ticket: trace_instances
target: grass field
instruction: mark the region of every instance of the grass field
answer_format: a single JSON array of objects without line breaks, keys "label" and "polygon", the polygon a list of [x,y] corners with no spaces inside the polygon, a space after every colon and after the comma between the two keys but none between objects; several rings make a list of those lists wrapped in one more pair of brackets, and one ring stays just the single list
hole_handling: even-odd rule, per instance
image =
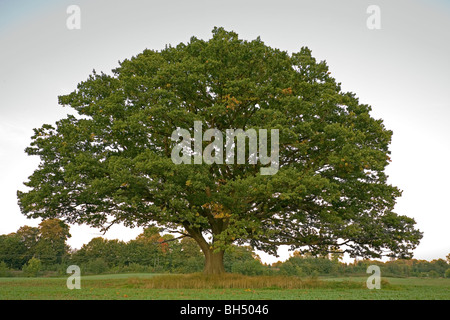
[{"label": "grass field", "polygon": [[81,277],[81,289],[69,290],[66,285],[67,277],[55,278],[0,278],[0,300],[100,300],[124,299],[147,300],[215,299],[220,300],[260,299],[279,300],[294,300],[299,299],[330,300],[343,299],[347,300],[388,299],[415,300],[450,300],[450,279],[408,278],[383,278],[381,289],[368,290],[365,285],[366,277],[331,278],[322,278],[318,280],[304,279],[289,277],[249,277],[230,275],[224,280],[209,278],[205,280],[200,275],[161,275],[140,273],[142,274],[124,274],[85,276]]}]

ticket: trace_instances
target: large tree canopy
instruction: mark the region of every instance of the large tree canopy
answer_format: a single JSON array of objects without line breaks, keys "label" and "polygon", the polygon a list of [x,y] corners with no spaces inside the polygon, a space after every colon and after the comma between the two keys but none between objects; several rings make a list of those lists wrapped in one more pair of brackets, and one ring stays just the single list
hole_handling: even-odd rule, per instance
[{"label": "large tree canopy", "polygon": [[[193,238],[206,256],[205,273],[223,273],[223,251],[233,243],[247,244],[270,253],[276,253],[277,246],[284,245],[318,254],[329,252],[348,252],[351,256],[378,257],[385,255],[396,257],[410,257],[422,236],[414,227],[414,219],[393,213],[395,201],[401,194],[399,189],[387,183],[385,168],[389,162],[389,148],[392,132],[386,129],[382,121],[370,117],[371,106],[360,103],[354,93],[344,92],[332,77],[325,62],[317,62],[306,46],[292,54],[267,46],[258,38],[252,41],[241,40],[236,33],[215,27],[211,40],[205,41],[192,37],[188,43],[158,51],[148,50],[122,62],[110,75],[95,72],[72,93],[59,97],[59,104],[76,109],[78,116],[69,115],[55,124],[36,129],[27,154],[40,156],[42,162],[25,184],[31,189],[25,192],[17,191],[22,212],[30,218],[60,218],[70,223],[77,223],[106,228],[114,223],[123,223],[129,227],[155,224]],[[176,142],[171,140],[172,132],[179,127],[194,133],[194,121],[201,121],[204,129],[215,128],[224,132],[228,129],[279,129],[279,171],[272,175],[260,175],[261,164],[175,164],[170,156]],[[203,148],[212,142],[203,141]]]}]

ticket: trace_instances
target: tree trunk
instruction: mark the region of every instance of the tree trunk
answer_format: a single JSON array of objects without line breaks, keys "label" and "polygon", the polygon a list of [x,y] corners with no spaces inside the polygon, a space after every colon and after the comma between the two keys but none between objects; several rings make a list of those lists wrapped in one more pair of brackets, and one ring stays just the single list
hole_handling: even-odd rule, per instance
[{"label": "tree trunk", "polygon": [[191,227],[187,222],[184,226],[187,231],[192,238],[196,241],[203,253],[205,257],[205,262],[204,269],[203,273],[207,275],[212,274],[221,274],[225,273],[225,270],[223,260],[224,254],[224,250],[221,250],[215,253],[210,244],[206,241],[199,230]]},{"label": "tree trunk", "polygon": [[204,269],[203,273],[208,275],[211,274],[221,274],[225,273],[224,262],[223,264],[224,251],[215,252],[214,253],[212,249],[208,249],[207,252],[204,252],[205,256],[205,262]]}]

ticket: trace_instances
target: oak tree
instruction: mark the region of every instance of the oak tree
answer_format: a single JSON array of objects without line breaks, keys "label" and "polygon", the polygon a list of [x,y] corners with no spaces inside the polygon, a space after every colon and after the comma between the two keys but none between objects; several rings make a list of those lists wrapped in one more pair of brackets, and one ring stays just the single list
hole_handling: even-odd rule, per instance
[{"label": "oak tree", "polygon": [[[25,184],[30,189],[17,192],[22,213],[31,218],[60,218],[69,223],[85,224],[106,229],[113,224],[122,223],[130,227],[155,225],[194,239],[205,256],[205,273],[223,273],[223,252],[233,244],[245,244],[274,255],[281,244],[315,255],[337,252],[363,257],[379,257],[385,255],[402,258],[409,257],[423,235],[415,227],[414,219],[394,213],[394,204],[402,191],[388,183],[385,169],[389,162],[391,131],[385,128],[383,121],[370,116],[371,106],[360,103],[354,93],[342,91],[340,84],[332,77],[325,62],[316,60],[306,46],[292,53],[267,46],[260,38],[250,41],[240,39],[236,33],[215,27],[211,39],[204,40],[193,37],[189,41],[157,51],[148,49],[133,57],[123,61],[109,74],[94,72],[71,93],[59,97],[59,104],[75,109],[77,116],[69,115],[52,125],[46,124],[36,130],[26,153],[41,157],[40,165]],[[173,131],[181,127],[193,133],[195,121],[201,121],[203,128],[215,128],[223,132],[229,129],[279,129],[279,171],[272,175],[260,175],[261,163],[188,163],[174,164],[170,154],[176,142],[170,140]],[[209,141],[201,141],[205,148]]]}]

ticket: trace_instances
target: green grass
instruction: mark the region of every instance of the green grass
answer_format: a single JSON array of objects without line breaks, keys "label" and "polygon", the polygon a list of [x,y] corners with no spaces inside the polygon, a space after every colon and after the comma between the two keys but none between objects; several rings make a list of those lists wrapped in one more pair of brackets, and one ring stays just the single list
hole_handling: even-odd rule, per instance
[{"label": "green grass", "polygon": [[446,300],[450,299],[450,279],[398,278],[383,278],[380,290],[368,290],[365,285],[366,277],[327,278],[315,279],[300,279],[296,277],[248,277],[236,275],[226,275],[225,278],[213,277],[206,278],[198,274],[188,275],[163,275],[139,273],[140,274],[125,274],[82,276],[80,290],[69,290],[66,286],[67,277],[57,278],[0,278],[0,300],[29,300],[36,299],[43,300],[90,299],[94,300],[105,299],[173,300],[190,299],[217,299],[221,300],[234,299],[264,299],[274,300],[317,299],[321,300],[352,299],[360,300],[373,299],[432,300],[437,299]]}]

